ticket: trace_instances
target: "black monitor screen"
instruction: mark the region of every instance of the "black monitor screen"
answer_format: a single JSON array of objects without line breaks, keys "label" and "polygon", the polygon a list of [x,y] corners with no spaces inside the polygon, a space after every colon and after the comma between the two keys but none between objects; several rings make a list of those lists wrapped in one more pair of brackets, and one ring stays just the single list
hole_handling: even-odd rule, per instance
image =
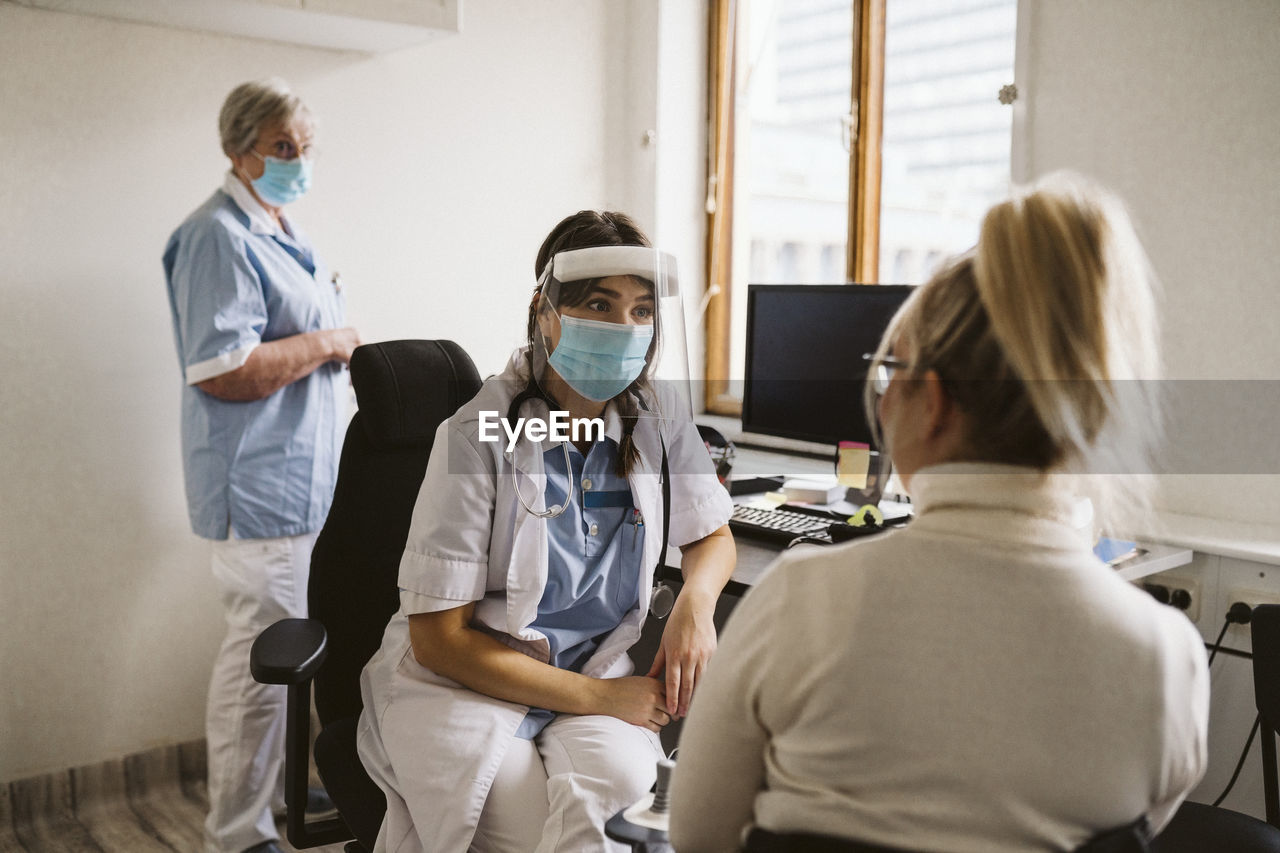
[{"label": "black monitor screen", "polygon": [[867,367],[862,355],[876,350],[887,324],[914,288],[903,285],[850,285],[749,285],[745,377],[742,422],[744,431],[831,444],[846,440],[873,443],[863,403],[863,390]]}]

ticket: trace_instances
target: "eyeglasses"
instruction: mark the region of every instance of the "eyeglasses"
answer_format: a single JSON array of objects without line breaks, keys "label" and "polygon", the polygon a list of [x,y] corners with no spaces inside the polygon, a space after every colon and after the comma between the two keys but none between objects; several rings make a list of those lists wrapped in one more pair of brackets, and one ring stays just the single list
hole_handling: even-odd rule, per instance
[{"label": "eyeglasses", "polygon": [[874,393],[881,396],[886,393],[896,370],[909,370],[912,366],[907,362],[890,357],[879,358],[873,353],[863,354],[863,360],[873,363],[868,373]]}]

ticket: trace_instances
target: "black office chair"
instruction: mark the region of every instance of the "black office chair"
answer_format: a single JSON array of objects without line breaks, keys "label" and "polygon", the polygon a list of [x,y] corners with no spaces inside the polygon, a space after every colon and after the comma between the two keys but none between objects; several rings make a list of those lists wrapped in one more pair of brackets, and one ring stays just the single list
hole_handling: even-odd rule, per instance
[{"label": "black office chair", "polygon": [[[365,345],[355,349],[349,366],[359,408],[349,426],[343,447],[332,507],[313,551],[309,588],[309,619],[282,620],[264,631],[253,644],[251,667],[257,681],[288,685],[288,718],[286,738],[286,834],[293,847],[304,849],[356,839],[345,848],[350,853],[372,849],[386,809],[383,793],[368,776],[356,753],[355,731],[362,704],[359,686],[360,671],[379,646],[385,626],[398,607],[397,577],[412,512],[438,425],[478,392],[482,382],[470,357],[452,341],[402,340]],[[305,819],[312,678],[315,683],[315,706],[322,728],[315,741],[315,764],[340,816],[307,823]]]},{"label": "black office chair", "polygon": [[1260,726],[1266,822],[1231,810],[1199,803],[1185,802],[1168,825],[1151,844],[1151,853],[1197,853],[1208,850],[1237,851],[1241,853],[1280,853],[1280,787],[1277,782],[1276,734],[1280,721],[1280,605],[1260,605],[1253,610],[1251,626],[1255,703],[1261,718]]}]

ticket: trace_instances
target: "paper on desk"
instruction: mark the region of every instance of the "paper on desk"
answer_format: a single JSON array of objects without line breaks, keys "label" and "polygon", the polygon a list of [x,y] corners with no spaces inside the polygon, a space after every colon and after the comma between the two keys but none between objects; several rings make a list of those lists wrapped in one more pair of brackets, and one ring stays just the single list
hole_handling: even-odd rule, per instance
[{"label": "paper on desk", "polygon": [[751,508],[774,509],[787,501],[787,496],[781,492],[772,491],[767,492],[743,502],[741,505]]}]

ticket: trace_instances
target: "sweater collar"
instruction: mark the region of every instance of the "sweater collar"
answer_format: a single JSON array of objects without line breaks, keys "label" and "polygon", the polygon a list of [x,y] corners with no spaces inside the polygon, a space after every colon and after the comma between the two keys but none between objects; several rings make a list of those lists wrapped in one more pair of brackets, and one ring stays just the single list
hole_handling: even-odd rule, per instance
[{"label": "sweater collar", "polygon": [[927,467],[915,473],[911,482],[911,493],[917,516],[913,526],[964,533],[975,536],[1067,548],[1088,547],[1092,539],[1092,512],[1090,504],[1073,493],[1062,475],[1049,473],[1030,467],[991,463],[956,462]]}]

